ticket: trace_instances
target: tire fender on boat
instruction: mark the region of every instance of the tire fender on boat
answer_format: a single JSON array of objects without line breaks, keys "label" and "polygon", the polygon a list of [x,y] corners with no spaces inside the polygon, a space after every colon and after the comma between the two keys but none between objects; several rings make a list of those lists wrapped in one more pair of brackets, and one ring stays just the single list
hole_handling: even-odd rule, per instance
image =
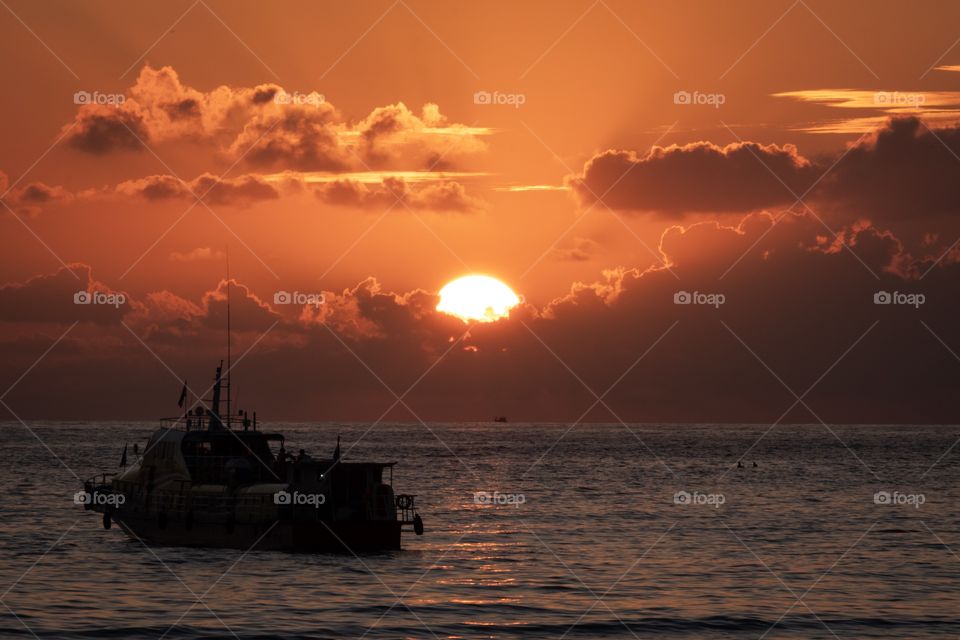
[{"label": "tire fender on boat", "polygon": [[417,536],[423,535],[424,531],[424,527],[423,522],[419,514],[414,514],[414,531]]},{"label": "tire fender on boat", "polygon": [[112,523],[112,518],[110,512],[105,512],[102,519],[103,528],[107,530],[111,529]]}]

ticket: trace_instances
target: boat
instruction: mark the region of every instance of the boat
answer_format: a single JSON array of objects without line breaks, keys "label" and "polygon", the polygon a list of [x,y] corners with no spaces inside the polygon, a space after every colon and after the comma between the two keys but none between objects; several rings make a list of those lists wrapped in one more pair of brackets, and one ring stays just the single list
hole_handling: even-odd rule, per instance
[{"label": "boat", "polygon": [[493,418],[493,422],[500,423],[504,423],[508,422],[507,417],[502,415],[498,415]]},{"label": "boat", "polygon": [[[165,419],[149,438],[142,453],[134,444],[135,461],[127,466],[127,448],[124,444],[120,472],[102,473],[87,480],[74,499],[87,510],[101,513],[103,528],[110,530],[114,523],[130,536],[147,544],[291,551],[346,552],[400,550],[402,531],[412,528],[416,535],[423,535],[423,522],[415,506],[415,494],[393,494],[393,462],[354,462],[341,459],[340,438],[330,458],[314,458],[301,448],[296,456],[287,452],[284,434],[259,429],[256,412],[232,411],[230,389],[230,295],[227,287],[227,365],[225,377],[222,360],[216,369],[211,398],[186,402],[188,388],[185,381],[177,406],[184,411],[178,417]],[[225,397],[226,411],[221,413],[221,400]]]},{"label": "boat", "polygon": [[115,523],[131,537],[149,544],[267,550],[337,552],[400,550],[402,529],[410,526],[418,536],[423,534],[423,522],[416,510],[414,494],[393,495],[392,473],[395,462],[347,462],[341,458],[339,440],[331,458],[315,459],[301,449],[296,456],[287,453],[284,434],[260,430],[256,414],[220,415],[222,383],[222,363],[217,368],[209,409],[201,401],[177,419],[167,419],[149,438],[141,456],[127,467],[125,446],[121,462],[126,468],[117,473],[102,473],[87,480],[78,500],[88,510],[100,512],[105,530]]}]

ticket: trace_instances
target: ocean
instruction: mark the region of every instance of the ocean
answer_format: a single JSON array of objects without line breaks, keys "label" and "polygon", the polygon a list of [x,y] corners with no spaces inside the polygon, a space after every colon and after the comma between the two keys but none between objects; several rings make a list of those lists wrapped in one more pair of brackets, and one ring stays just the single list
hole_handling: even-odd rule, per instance
[{"label": "ocean", "polygon": [[365,424],[269,424],[263,428],[286,433],[288,451],[302,447],[322,458],[330,454],[340,433],[346,460],[397,461],[393,480],[396,493],[414,493],[427,530],[421,538],[405,532],[403,551],[359,556],[177,548],[149,548],[114,529],[103,530],[99,516],[73,503],[81,479],[118,466],[124,443],[144,445],[154,423],[29,423],[0,422],[0,594],[0,637],[9,638],[558,638],[927,638],[960,636],[960,447],[958,426],[912,426],[561,424],[380,424],[368,432]]}]

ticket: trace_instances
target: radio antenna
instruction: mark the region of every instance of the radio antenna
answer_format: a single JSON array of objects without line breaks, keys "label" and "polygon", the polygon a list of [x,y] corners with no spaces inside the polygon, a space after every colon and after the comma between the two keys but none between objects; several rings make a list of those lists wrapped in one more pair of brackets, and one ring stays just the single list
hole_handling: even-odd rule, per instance
[{"label": "radio antenna", "polygon": [[225,249],[227,278],[226,310],[227,354],[226,387],[227,393],[226,404],[227,428],[229,429],[230,421],[232,417],[231,402],[231,381],[232,377],[231,372],[232,367],[231,356],[231,306],[230,308],[231,296],[230,292],[231,286],[229,256],[229,244]]}]

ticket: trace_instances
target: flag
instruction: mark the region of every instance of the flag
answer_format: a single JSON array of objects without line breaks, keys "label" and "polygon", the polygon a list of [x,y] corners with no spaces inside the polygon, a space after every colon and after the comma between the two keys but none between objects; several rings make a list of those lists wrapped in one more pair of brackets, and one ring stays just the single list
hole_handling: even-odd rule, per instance
[{"label": "flag", "polygon": [[340,442],[340,436],[338,435],[337,443],[333,456],[334,460],[339,460],[341,455]]},{"label": "flag", "polygon": [[186,399],[187,391],[187,385],[185,380],[183,386],[178,402],[178,407],[183,407]]},{"label": "flag", "polygon": [[120,463],[120,467],[126,468],[127,464],[127,444],[125,443]]}]

